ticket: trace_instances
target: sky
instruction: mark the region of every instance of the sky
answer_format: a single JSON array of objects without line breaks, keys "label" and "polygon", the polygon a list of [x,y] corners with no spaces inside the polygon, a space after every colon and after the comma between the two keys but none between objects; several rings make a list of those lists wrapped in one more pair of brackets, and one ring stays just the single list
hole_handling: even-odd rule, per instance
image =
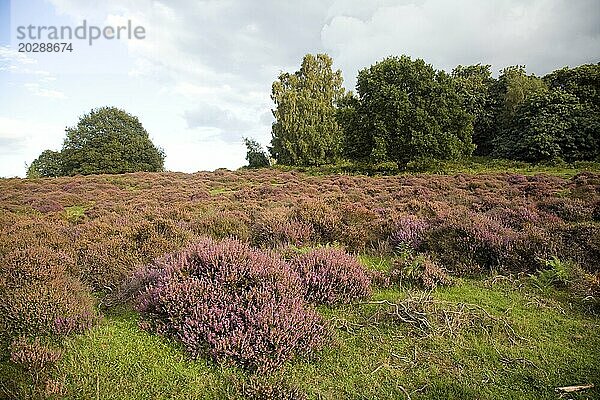
[{"label": "sky", "polygon": [[[246,164],[242,137],[253,137],[266,146],[270,142],[273,104],[270,98],[271,85],[280,72],[297,70],[304,54],[325,52],[334,58],[334,66],[342,70],[345,88],[353,89],[358,71],[388,56],[406,54],[414,58],[422,58],[436,68],[450,71],[457,65],[490,64],[495,74],[506,65],[526,65],[528,72],[543,75],[558,68],[600,61],[600,1],[594,0],[267,0],[0,0],[0,177],[25,176],[26,166],[45,149],[60,150],[67,128],[75,125],[80,117],[96,107],[117,106],[138,117],[154,142],[166,151],[166,170],[190,172],[220,168],[234,169]],[[19,53],[19,44],[38,41],[17,36],[19,25],[80,27],[85,19],[87,26],[141,26],[145,29],[145,38],[97,39],[90,46],[87,40],[54,40],[72,44],[73,52],[51,53]]]}]

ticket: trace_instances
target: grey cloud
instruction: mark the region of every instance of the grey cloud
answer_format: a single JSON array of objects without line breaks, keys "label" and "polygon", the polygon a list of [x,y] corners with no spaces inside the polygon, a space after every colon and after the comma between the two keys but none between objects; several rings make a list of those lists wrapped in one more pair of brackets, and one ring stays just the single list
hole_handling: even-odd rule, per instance
[{"label": "grey cloud", "polygon": [[8,154],[23,150],[26,146],[27,139],[24,137],[0,137],[0,153],[4,154]]},{"label": "grey cloud", "polygon": [[[218,112],[205,107],[184,114],[189,126],[216,126],[225,131],[266,126],[268,117],[263,116],[272,106],[268,96],[271,84],[281,70],[297,69],[302,56],[309,52],[327,51],[333,56],[336,66],[342,69],[347,87],[352,88],[358,71],[387,56],[404,54],[422,58],[440,68],[448,70],[459,64],[490,63],[496,73],[501,67],[525,63],[531,73],[544,74],[562,66],[598,61],[600,52],[600,11],[597,0],[485,0],[370,0],[334,0],[280,1],[215,0],[191,1],[109,0],[103,6],[106,13],[140,16],[146,24],[148,36],[145,46],[134,49],[132,54],[140,61],[140,73],[167,86],[175,86],[184,82],[199,86],[207,90],[191,94],[189,102],[195,104],[210,99],[222,109]],[[97,3],[90,0],[51,0],[62,10],[79,10]]]},{"label": "grey cloud", "polygon": [[490,63],[495,71],[509,65],[525,64],[529,71],[542,75],[562,66],[598,61],[600,52],[600,9],[596,0],[567,1],[561,0],[523,2],[515,0],[504,1],[496,0],[483,2],[470,0],[448,2],[436,0],[390,2],[386,1],[376,2],[377,6],[358,8],[350,2],[339,0],[332,7],[331,19],[323,28],[321,37],[326,50],[330,52],[344,73],[348,87],[353,86],[356,74],[359,70],[387,56],[404,54],[422,58],[440,68],[450,70],[457,64]]},{"label": "grey cloud", "polygon": [[184,111],[184,116],[189,128],[216,128],[220,130],[220,137],[227,141],[237,141],[241,140],[242,134],[252,126],[252,122],[241,119],[228,110],[212,105],[203,105],[195,109]]}]

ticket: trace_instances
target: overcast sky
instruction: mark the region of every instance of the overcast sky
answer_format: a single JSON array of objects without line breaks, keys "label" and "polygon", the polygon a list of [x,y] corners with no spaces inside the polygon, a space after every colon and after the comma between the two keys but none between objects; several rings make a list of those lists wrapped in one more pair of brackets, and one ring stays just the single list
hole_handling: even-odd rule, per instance
[{"label": "overcast sky", "polygon": [[[44,149],[60,150],[65,127],[76,125],[78,117],[94,108],[107,105],[120,107],[139,117],[155,144],[165,149],[167,170],[190,172],[225,167],[232,169],[244,165],[245,149],[241,140],[243,136],[254,137],[266,146],[270,139],[271,112],[270,88],[280,71],[295,71],[305,53],[328,52],[343,73],[346,88],[353,88],[358,70],[387,56],[404,54],[425,59],[437,68],[449,70],[459,64],[490,63],[494,72],[508,65],[525,64],[529,72],[542,75],[560,67],[600,61],[600,1],[596,0],[369,0],[252,1],[248,0],[44,0],[16,1],[0,0],[0,176],[25,176],[25,163],[31,162]],[[72,40],[73,52],[53,54],[18,53],[17,27],[23,25],[66,26],[77,27],[84,20],[99,27],[124,25],[129,20],[145,28],[146,38],[142,40],[97,40],[91,47],[83,40]]]}]

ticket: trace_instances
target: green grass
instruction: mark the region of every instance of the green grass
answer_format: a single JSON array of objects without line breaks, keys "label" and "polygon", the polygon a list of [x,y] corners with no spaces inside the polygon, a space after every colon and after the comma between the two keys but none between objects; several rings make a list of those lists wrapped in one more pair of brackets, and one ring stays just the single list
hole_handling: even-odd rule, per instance
[{"label": "green grass", "polygon": [[508,172],[526,175],[545,174],[554,175],[569,179],[581,171],[600,171],[600,163],[590,162],[575,162],[570,164],[562,162],[532,164],[513,160],[495,159],[487,157],[473,157],[466,160],[458,161],[447,161],[431,160],[423,162],[412,162],[404,168],[399,168],[395,163],[389,162],[378,164],[372,164],[344,161],[331,165],[298,167],[275,165],[274,168],[285,171],[299,171],[316,176],[336,174],[381,175],[409,174],[420,173],[429,174],[452,175],[461,173],[468,174],[497,173]]},{"label": "green grass", "polygon": [[68,389],[69,397],[75,399],[148,399],[177,398],[196,399],[220,397],[225,398],[230,392],[226,385],[233,370],[213,365],[207,362],[189,360],[180,346],[173,342],[140,330],[137,325],[138,316],[133,312],[124,312],[106,316],[106,320],[88,333],[69,340],[64,344],[65,354],[59,369],[62,380]]},{"label": "green grass", "polygon": [[209,194],[212,196],[216,196],[222,194],[226,194],[235,191],[229,188],[224,188],[224,187],[222,188],[217,188],[211,189],[209,190]]},{"label": "green grass", "polygon": [[74,223],[78,223],[81,219],[85,217],[86,206],[77,205],[73,205],[75,206],[66,207],[65,210],[65,217],[69,222]]},{"label": "green grass", "polygon": [[[382,307],[373,303],[319,309],[335,328],[334,343],[310,360],[295,360],[270,379],[298,388],[313,399],[400,399],[409,394],[412,399],[493,399],[502,398],[535,399],[557,399],[554,387],[591,383],[597,386],[571,398],[600,398],[600,318],[580,312],[563,294],[539,290],[521,281],[459,280],[455,286],[435,290],[429,299],[439,319],[431,318],[433,329],[425,332],[405,323],[373,319],[373,314]],[[205,360],[193,361],[188,359],[180,346],[173,342],[142,331],[137,326],[138,314],[126,310],[108,315],[102,323],[87,333],[67,340],[58,376],[70,393],[69,398],[82,399],[172,399],[231,398],[236,396],[239,384],[247,378],[239,369],[215,365]],[[396,288],[375,292],[373,300],[400,301],[410,295],[422,296],[427,294],[407,289]],[[362,257],[367,264],[385,266],[386,260]],[[450,326],[443,320],[444,312],[457,318]]]}]

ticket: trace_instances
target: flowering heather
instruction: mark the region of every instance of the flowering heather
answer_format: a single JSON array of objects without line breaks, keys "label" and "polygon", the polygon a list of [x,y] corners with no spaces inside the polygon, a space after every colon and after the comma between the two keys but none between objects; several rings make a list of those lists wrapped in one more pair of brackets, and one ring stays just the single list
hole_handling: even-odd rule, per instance
[{"label": "flowering heather", "polygon": [[331,305],[341,303],[349,303],[356,300],[367,297],[371,294],[370,280],[365,270],[356,258],[337,248],[318,248],[307,253],[298,255],[291,260],[291,265],[301,278],[305,289],[305,297],[307,301],[318,304],[326,304]]},{"label": "flowering heather", "polygon": [[239,241],[227,238],[219,243],[205,238],[179,252],[165,256],[148,267],[148,272],[138,274],[146,283],[145,290],[136,298],[137,308],[143,315],[142,327],[178,339],[193,356],[208,356],[218,362],[232,362],[248,370],[271,371],[296,355],[307,355],[322,345],[326,333],[323,322],[316,312],[303,301],[299,278],[283,260],[269,253],[258,251]]},{"label": "flowering heather", "polygon": [[76,278],[66,273],[73,261],[63,253],[36,246],[25,249],[16,249],[0,257],[2,268],[0,272],[0,328],[0,343],[20,335],[42,335],[55,332],[56,323],[60,320],[71,321],[72,331],[80,331],[91,325],[93,318],[93,301],[88,289]]},{"label": "flowering heather", "polygon": [[71,331],[91,312],[91,291],[101,298],[118,287],[137,268],[166,253],[175,252],[206,236],[216,239],[234,237],[263,249],[289,245],[314,246],[337,243],[349,251],[390,253],[401,243],[426,254],[452,274],[473,274],[495,270],[532,273],[540,267],[539,259],[555,255],[565,260],[573,259],[589,272],[597,272],[600,262],[600,173],[583,172],[569,179],[545,175],[528,176],[504,173],[472,175],[404,175],[380,177],[350,176],[316,176],[267,169],[259,170],[201,172],[193,174],[175,173],[143,173],[83,176],[32,180],[0,179],[0,290],[4,299],[0,311],[9,317],[0,321],[3,330],[12,332]]},{"label": "flowering heather", "polygon": [[39,373],[53,364],[61,358],[61,351],[57,349],[48,346],[41,342],[41,340],[37,338],[30,340],[24,337],[19,337],[12,342],[9,349],[11,361],[22,366],[31,371],[36,371]]},{"label": "flowering heather", "polygon": [[390,236],[391,244],[395,247],[402,246],[404,245],[416,250],[422,243],[425,232],[429,225],[425,220],[412,215],[400,216],[397,221],[395,221],[393,230]]}]

